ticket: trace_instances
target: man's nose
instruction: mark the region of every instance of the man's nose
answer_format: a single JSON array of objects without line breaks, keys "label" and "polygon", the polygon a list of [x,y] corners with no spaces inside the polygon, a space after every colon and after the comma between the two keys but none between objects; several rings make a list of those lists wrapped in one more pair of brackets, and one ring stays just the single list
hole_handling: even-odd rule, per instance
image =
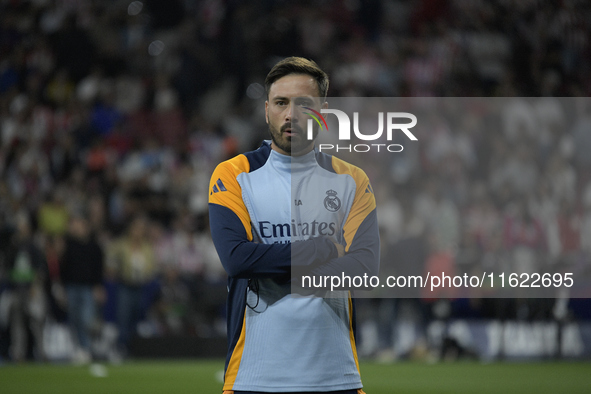
[{"label": "man's nose", "polygon": [[287,106],[285,116],[285,120],[290,122],[293,115],[293,107],[291,104]]},{"label": "man's nose", "polygon": [[294,105],[292,104],[290,104],[287,109],[285,117],[285,121],[288,122],[292,122],[296,123],[297,121],[296,109]]}]

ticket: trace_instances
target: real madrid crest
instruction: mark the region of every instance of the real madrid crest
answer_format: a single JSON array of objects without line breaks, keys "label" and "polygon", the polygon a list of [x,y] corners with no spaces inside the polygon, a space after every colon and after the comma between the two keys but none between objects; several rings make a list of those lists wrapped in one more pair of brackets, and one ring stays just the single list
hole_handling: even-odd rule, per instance
[{"label": "real madrid crest", "polygon": [[339,210],[340,209],[342,204],[340,199],[337,196],[337,192],[331,189],[326,192],[327,196],[324,200],[324,205],[327,210],[331,212],[335,212]]}]

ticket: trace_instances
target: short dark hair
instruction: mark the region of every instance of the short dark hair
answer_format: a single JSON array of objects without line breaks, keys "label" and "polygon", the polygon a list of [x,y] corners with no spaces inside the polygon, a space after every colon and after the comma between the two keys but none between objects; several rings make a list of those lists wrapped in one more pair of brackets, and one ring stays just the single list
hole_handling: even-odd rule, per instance
[{"label": "short dark hair", "polygon": [[271,85],[279,79],[285,76],[293,74],[299,74],[310,75],[316,80],[320,97],[326,98],[329,85],[329,78],[326,72],[325,72],[312,60],[300,57],[288,57],[275,64],[268,74],[265,80],[265,88],[268,99]]}]

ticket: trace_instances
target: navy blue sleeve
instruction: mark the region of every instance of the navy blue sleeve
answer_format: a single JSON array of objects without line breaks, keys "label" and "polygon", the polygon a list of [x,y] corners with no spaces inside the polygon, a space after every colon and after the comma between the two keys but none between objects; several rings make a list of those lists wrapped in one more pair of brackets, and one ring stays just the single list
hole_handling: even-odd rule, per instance
[{"label": "navy blue sleeve", "polygon": [[222,264],[228,275],[234,278],[273,278],[289,280],[291,273],[292,252],[295,260],[301,265],[316,266],[338,255],[337,250],[332,241],[324,237],[315,238],[290,244],[266,244],[256,243],[248,240],[246,232],[242,223],[236,214],[230,209],[221,205],[210,203],[209,208],[211,235]]}]

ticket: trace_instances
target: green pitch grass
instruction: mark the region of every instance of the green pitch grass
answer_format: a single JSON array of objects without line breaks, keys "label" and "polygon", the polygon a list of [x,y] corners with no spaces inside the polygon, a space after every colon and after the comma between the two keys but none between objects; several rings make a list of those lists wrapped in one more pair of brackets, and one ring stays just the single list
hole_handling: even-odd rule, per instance
[{"label": "green pitch grass", "polygon": [[[461,363],[448,363],[431,365],[412,363],[385,364],[361,363],[362,376],[367,394],[472,393],[570,393],[591,393],[591,363],[501,363],[497,364]],[[120,365],[107,365],[93,369],[87,366],[25,364],[0,366],[0,392],[4,394],[69,393],[122,393],[129,394],[168,393],[214,393],[221,394],[220,380],[223,361],[196,361],[179,361],[127,362]]]}]

